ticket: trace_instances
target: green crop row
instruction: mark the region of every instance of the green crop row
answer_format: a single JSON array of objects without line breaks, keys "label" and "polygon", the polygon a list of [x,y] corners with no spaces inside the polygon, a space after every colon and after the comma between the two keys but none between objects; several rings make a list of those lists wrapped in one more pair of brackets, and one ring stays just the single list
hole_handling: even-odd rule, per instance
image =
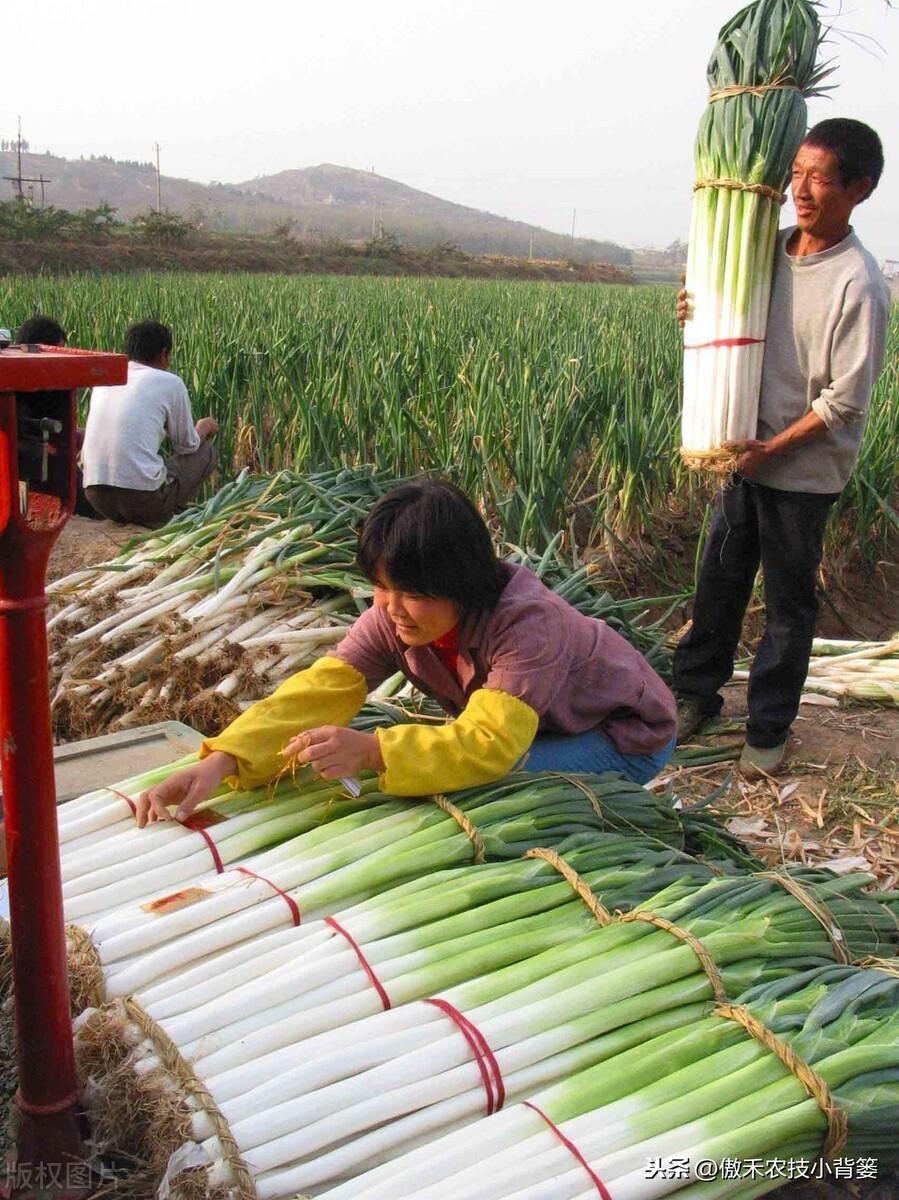
[{"label": "green crop row", "polygon": [[[576,528],[578,543],[652,533],[653,516],[673,506],[698,509],[704,484],[679,463],[680,340],[670,288],[396,279],[148,274],[21,279],[0,283],[0,323],[12,326],[38,309],[58,318],[70,332],[70,345],[118,349],[129,321],[154,317],[172,325],[176,340],[173,367],[189,386],[196,415],[210,413],[219,419],[222,461],[226,470],[247,464],[264,471],[286,466],[311,469],[366,461],[400,474],[428,468],[449,472],[502,519],[508,537],[519,544],[544,545],[556,530]],[[897,521],[895,511],[899,433],[899,318],[893,316],[887,365],[875,395],[861,462],[840,503],[840,542],[875,557]]]}]

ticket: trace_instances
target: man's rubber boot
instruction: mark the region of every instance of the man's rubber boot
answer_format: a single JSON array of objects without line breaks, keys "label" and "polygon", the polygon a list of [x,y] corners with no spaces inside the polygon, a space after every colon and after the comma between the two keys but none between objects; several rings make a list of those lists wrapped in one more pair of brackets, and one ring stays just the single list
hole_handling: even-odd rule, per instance
[{"label": "man's rubber boot", "polygon": [[677,740],[679,744],[686,741],[712,719],[706,709],[695,698],[679,698],[677,702]]},{"label": "man's rubber boot", "polygon": [[786,742],[773,747],[757,747],[746,743],[743,748],[738,767],[741,775],[748,780],[758,780],[780,774],[785,769],[786,749]]}]

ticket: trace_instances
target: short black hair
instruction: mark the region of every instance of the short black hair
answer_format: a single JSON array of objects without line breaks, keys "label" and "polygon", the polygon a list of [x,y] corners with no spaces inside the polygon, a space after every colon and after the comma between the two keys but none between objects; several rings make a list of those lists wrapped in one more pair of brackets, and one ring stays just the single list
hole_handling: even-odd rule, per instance
[{"label": "short black hair", "polygon": [[125,333],[124,346],[126,355],[131,360],[146,364],[153,364],[164,351],[172,351],[173,341],[171,330],[159,321],[144,321],[131,324]]},{"label": "short black hair", "polygon": [[61,346],[65,344],[67,335],[61,324],[53,318],[40,313],[36,313],[26,320],[17,331],[17,342],[21,344],[40,344],[56,346]]},{"label": "short black hair", "polygon": [[809,130],[804,139],[804,143],[827,150],[834,154],[838,163],[841,182],[844,187],[865,178],[870,179],[870,187],[864,199],[871,194],[879,182],[884,166],[884,155],[881,141],[878,135],[871,127],[860,121],[847,118],[831,118],[818,123]]},{"label": "short black hair", "polygon": [[[396,487],[378,500],[362,523],[358,534],[357,565],[372,583],[386,582],[414,594],[452,600],[465,615],[494,607],[507,581],[507,574],[497,556],[487,526],[468,496],[448,480],[424,477]],[[380,569],[387,580],[377,578]]]}]

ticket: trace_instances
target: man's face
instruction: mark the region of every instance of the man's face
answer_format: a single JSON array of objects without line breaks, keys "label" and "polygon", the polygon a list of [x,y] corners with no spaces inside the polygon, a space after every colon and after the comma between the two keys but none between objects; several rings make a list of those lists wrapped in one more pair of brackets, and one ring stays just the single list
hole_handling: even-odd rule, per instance
[{"label": "man's face", "polygon": [[864,178],[844,186],[840,176],[838,160],[833,152],[804,142],[800,147],[792,166],[791,190],[796,212],[797,224],[802,232],[824,240],[840,240],[845,236],[853,208],[868,193],[870,181]]}]

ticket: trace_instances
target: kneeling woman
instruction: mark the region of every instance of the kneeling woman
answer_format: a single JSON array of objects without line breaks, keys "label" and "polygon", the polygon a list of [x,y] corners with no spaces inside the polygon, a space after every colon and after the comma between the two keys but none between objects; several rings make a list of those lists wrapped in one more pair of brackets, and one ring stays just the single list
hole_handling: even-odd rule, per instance
[{"label": "kneeling woman", "polygon": [[[376,770],[382,791],[400,796],[448,792],[493,781],[515,768],[583,772],[618,771],[640,783],[652,778],[671,756],[675,741],[675,700],[667,687],[638,651],[602,621],[582,615],[545,587],[528,568],[507,565],[497,558],[486,526],[470,500],[448,481],[424,479],[394,489],[375,504],[360,530],[357,562],[374,586],[374,602],[331,653],[294,676],[203,745],[202,759],[141,796],[139,823],[167,816],[167,806],[176,805],[182,820],[226,778],[248,789],[269,782],[291,757],[329,780]],[[367,734],[346,727],[372,689],[399,670],[454,718],[444,726],[404,724]]]}]

